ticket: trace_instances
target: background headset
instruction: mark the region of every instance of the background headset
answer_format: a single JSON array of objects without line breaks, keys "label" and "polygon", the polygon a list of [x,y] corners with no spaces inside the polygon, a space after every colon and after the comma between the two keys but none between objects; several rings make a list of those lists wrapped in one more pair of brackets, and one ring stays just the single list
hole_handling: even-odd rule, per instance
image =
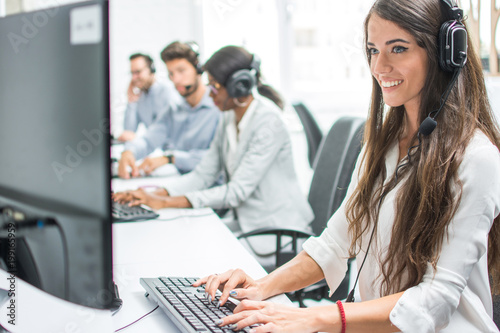
[{"label": "background headset", "polygon": [[144,58],[146,58],[149,65],[150,72],[153,74],[156,72],[155,63],[154,65],[154,60],[148,55],[144,55]]},{"label": "background headset", "polygon": [[[196,58],[193,62],[189,62],[195,67],[197,75],[201,75],[204,71],[200,61],[199,45],[196,42],[192,41],[188,41],[184,43],[184,44],[188,46],[194,53]],[[184,96],[186,97],[191,94],[197,89],[198,85],[197,80],[195,83],[191,84],[185,86],[186,92],[189,94]],[[193,91],[190,90],[194,87],[195,87]],[[189,57],[185,59],[189,61]]]},{"label": "background headset", "polygon": [[[441,97],[441,103],[439,109],[429,113],[428,117],[422,122],[419,128],[418,135],[419,144],[408,149],[408,162],[397,167],[393,186],[381,195],[378,205],[379,211],[384,198],[387,193],[394,188],[397,183],[398,175],[398,170],[409,163],[411,159],[411,151],[420,146],[420,134],[427,136],[434,130],[437,124],[435,119],[438,115],[445,103],[459,75],[467,60],[467,32],[462,22],[463,16],[463,10],[458,7],[454,0],[440,0],[441,4],[445,10],[445,15],[448,20],[443,23],[440,28],[438,38],[438,50],[439,64],[441,69],[446,72],[453,72],[453,77],[449,83],[447,88]],[[353,287],[346,299],[346,302],[354,302],[354,292],[362,269],[367,258],[371,243],[373,239],[375,230],[375,225],[370,236],[365,256],[361,264]]]},{"label": "background headset", "polygon": [[196,42],[192,41],[188,41],[183,44],[185,44],[195,53],[196,57],[196,62],[194,63],[192,63],[196,70],[197,74],[203,74],[204,71],[200,61],[200,57],[199,46]]},{"label": "background headset", "polygon": [[257,84],[257,75],[260,69],[260,58],[254,54],[251,62],[248,69],[241,69],[231,74],[231,76],[226,80],[225,87],[229,96],[235,98],[242,97],[250,95],[251,91]]}]

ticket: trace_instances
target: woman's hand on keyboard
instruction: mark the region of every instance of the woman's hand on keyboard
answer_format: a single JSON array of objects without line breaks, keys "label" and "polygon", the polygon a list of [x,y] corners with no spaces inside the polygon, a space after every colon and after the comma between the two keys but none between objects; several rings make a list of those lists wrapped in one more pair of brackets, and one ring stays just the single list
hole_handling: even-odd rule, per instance
[{"label": "woman's hand on keyboard", "polygon": [[133,191],[123,191],[125,192],[120,192],[112,193],[112,198],[113,200],[122,204],[124,204],[129,202],[134,199],[132,192],[135,192]]},{"label": "woman's hand on keyboard", "polygon": [[136,190],[114,193],[112,199],[120,203],[126,203],[128,202],[130,206],[137,206],[143,204],[153,209],[159,209],[167,207],[165,202],[166,196],[148,192],[143,189]]},{"label": "woman's hand on keyboard", "polygon": [[221,274],[214,274],[197,280],[193,285],[195,287],[205,284],[205,290],[207,297],[210,301],[214,300],[217,289],[221,290],[222,294],[220,297],[220,306],[224,305],[229,297],[230,296],[236,299],[242,299],[261,300],[265,298],[259,284],[242,270],[240,269],[226,271]]},{"label": "woman's hand on keyboard", "polygon": [[145,188],[141,188],[133,191],[127,191],[113,194],[113,199],[121,204],[129,202],[129,206],[137,206],[143,204],[153,209],[172,208],[192,208],[192,206],[188,199],[184,196],[174,196],[176,197],[169,196],[166,190],[161,188],[153,192],[146,191]]},{"label": "woman's hand on keyboard", "polygon": [[220,327],[232,329],[234,331],[239,331],[246,327],[252,327],[251,332],[309,332],[340,331],[339,320],[340,316],[337,305],[334,304],[329,306],[306,308],[299,308],[271,302],[267,301],[259,301],[243,300],[234,310],[234,314],[228,316],[219,320],[217,323]]}]

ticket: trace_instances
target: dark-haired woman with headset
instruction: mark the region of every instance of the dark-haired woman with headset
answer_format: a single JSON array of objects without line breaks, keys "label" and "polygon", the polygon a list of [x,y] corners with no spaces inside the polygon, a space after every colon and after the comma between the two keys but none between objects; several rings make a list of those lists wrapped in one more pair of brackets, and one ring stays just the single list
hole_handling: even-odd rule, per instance
[{"label": "dark-haired woman with headset", "polygon": [[[282,117],[281,110],[283,103],[278,93],[272,87],[262,84],[260,72],[260,60],[241,47],[227,46],[214,53],[204,66],[209,78],[210,95],[217,107],[224,113],[209,150],[197,167],[190,173],[174,179],[163,189],[153,194],[140,190],[115,194],[115,201],[130,201],[132,205],[145,204],[155,209],[170,207],[210,207],[216,209],[231,209],[235,218],[226,223],[235,234],[251,231],[263,227],[294,227],[306,230],[313,217],[312,210],[300,188],[294,166],[290,137]],[[273,251],[274,242],[266,241],[262,238],[250,241],[250,245],[257,254],[265,255]],[[227,182],[220,186],[210,187],[223,172]]]},{"label": "dark-haired woman with headset", "polygon": [[[372,101],[364,136],[364,146],[355,168],[345,201],[332,217],[323,233],[306,241],[299,255],[267,276],[255,281],[239,269],[199,279],[194,286],[204,284],[209,297],[213,297],[217,288],[223,290],[220,301],[223,305],[229,295],[243,300],[231,315],[218,321],[219,326],[229,325],[235,331],[256,323],[263,323],[249,332],[467,332],[500,332],[492,319],[492,289],[497,294],[500,290],[500,132],[489,104],[479,57],[475,54],[462,19],[463,12],[450,0],[376,0],[365,21],[365,47],[373,81]],[[274,295],[300,289],[325,278],[333,292],[345,275],[347,258],[357,257],[360,302],[353,303],[351,295],[345,303],[301,309],[261,301]]]}]

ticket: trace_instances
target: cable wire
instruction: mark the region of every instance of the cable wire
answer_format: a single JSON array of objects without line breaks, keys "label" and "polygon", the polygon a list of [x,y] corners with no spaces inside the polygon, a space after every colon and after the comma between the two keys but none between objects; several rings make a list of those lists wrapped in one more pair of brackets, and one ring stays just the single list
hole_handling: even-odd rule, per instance
[{"label": "cable wire", "polygon": [[136,323],[142,319],[149,315],[159,308],[159,306],[156,306],[154,309],[142,316],[136,320],[127,325],[120,328],[114,331],[114,332],[118,332],[127,328]]}]

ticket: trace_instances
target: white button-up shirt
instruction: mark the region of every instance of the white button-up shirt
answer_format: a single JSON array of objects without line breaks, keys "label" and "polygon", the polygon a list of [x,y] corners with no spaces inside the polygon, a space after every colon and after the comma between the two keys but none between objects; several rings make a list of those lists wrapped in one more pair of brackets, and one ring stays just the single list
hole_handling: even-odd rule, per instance
[{"label": "white button-up shirt", "polygon": [[246,111],[243,115],[238,124],[236,124],[236,121],[232,121],[227,125],[226,129],[226,133],[229,145],[227,154],[226,167],[230,176],[231,176],[236,168],[238,162],[237,159],[237,149],[240,138],[244,132],[248,125],[254,113],[258,103],[251,103]]},{"label": "white button-up shirt", "polygon": [[[468,146],[463,160],[459,168],[458,175],[463,187],[461,202],[449,226],[448,235],[443,242],[436,273],[430,265],[420,284],[406,290],[390,314],[390,321],[403,332],[499,332],[492,319],[492,304],[487,264],[488,234],[494,219],[500,213],[500,153],[484,134],[478,131]],[[309,239],[304,245],[305,251],[319,264],[332,291],[335,290],[345,275],[346,265],[351,238],[348,233],[348,224],[345,213],[345,204],[347,198],[330,220],[327,227],[321,236]],[[379,218],[379,227],[360,275],[359,284],[360,295],[363,301],[380,298],[381,274],[380,259],[385,256],[391,236],[392,226],[395,216],[395,204],[397,193],[405,181],[401,181],[396,188],[387,194],[381,206]],[[398,146],[396,142],[386,156],[387,181],[393,176],[398,164],[399,152]],[[372,228],[362,236],[363,248],[358,256],[358,270],[364,256]],[[358,182],[359,159],[346,198],[350,196]]]}]

